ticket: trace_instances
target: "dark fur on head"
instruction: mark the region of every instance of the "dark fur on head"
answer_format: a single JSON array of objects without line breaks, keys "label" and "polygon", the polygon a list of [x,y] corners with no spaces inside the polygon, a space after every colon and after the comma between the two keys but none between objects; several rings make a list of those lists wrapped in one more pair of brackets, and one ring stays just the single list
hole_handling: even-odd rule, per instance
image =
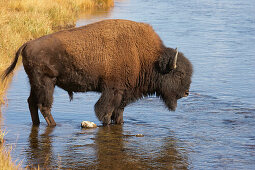
[{"label": "dark fur on head", "polygon": [[[192,65],[186,57],[184,57],[183,53],[179,52],[177,61],[177,65],[175,69],[174,70],[172,66],[173,62],[173,59],[176,53],[175,49],[167,48],[166,49],[161,57],[159,61],[159,70],[162,74],[160,77],[160,79],[162,83],[160,95],[168,108],[171,110],[175,110],[177,106],[177,100],[181,98],[186,96],[188,94],[191,82],[191,78],[193,71]],[[162,71],[162,70],[164,70],[163,74]]]}]

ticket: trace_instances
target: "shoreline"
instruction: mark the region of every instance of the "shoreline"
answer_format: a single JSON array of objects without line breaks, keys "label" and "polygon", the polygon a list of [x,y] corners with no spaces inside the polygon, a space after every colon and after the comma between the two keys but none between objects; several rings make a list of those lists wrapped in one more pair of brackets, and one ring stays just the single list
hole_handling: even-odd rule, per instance
[{"label": "shoreline", "polygon": [[[110,10],[114,5],[114,0],[75,0],[77,1],[69,0],[47,0],[43,1],[25,0],[0,0],[0,12],[1,16],[0,21],[0,36],[2,37],[0,41],[0,77],[4,71],[11,63],[15,55],[17,49],[24,43],[28,41],[60,30],[74,27],[79,15],[88,13],[90,14],[99,9],[103,9]],[[11,150],[10,148],[6,148],[4,142],[4,137],[5,133],[0,128],[0,169],[22,169],[21,164],[13,161],[10,154]],[[4,81],[0,80],[0,117],[2,120],[1,113],[1,107],[6,104],[6,92],[12,80],[14,74],[21,64],[21,60],[19,60],[17,69],[15,69],[14,73],[7,77]]]},{"label": "shoreline", "polygon": [[[0,41],[0,75],[2,75],[3,71],[10,65],[15,55],[17,49],[23,44],[28,41],[42,36],[48,34],[64,29],[74,27],[79,15],[88,13],[92,13],[97,9],[105,9],[110,10],[114,5],[114,0],[86,0],[88,1],[80,0],[73,1],[71,0],[61,0],[63,1],[55,0],[52,1],[48,0],[43,1],[23,0],[15,0],[11,1],[7,0],[0,0],[0,12],[1,16],[0,21],[0,34],[2,38]],[[3,105],[5,103],[4,96],[9,84],[10,84],[12,78],[11,74],[4,82],[0,81],[0,105]],[[20,61],[17,63],[20,65]]]}]

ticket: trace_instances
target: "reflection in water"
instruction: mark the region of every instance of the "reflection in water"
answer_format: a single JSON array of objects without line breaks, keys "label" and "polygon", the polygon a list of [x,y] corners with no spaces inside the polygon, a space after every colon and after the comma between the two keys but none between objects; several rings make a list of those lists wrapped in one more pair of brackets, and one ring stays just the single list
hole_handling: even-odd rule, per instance
[{"label": "reflection in water", "polygon": [[86,12],[80,15],[79,14],[79,18],[85,19],[87,20],[97,17],[105,17],[103,18],[110,16],[110,11],[111,13],[112,8],[103,9],[103,8],[101,9],[90,9],[86,10]]},{"label": "reflection in water", "polygon": [[[181,153],[176,145],[176,140],[173,136],[165,137],[163,141],[157,140],[153,141],[144,141],[144,137],[137,137],[134,135],[127,135],[123,134],[123,125],[112,125],[114,126],[99,127],[94,137],[87,138],[83,141],[78,141],[78,138],[70,140],[66,150],[58,156],[55,155],[53,151],[53,144],[52,133],[55,128],[46,127],[43,134],[39,135],[39,127],[34,126],[31,128],[31,132],[29,136],[29,145],[27,150],[26,148],[26,166],[29,168],[35,167],[46,168],[60,168],[83,169],[150,169],[154,168],[167,169],[188,169],[188,161],[187,156],[183,149]],[[91,134],[92,131],[88,129],[83,131],[82,133],[76,134],[78,136]],[[155,143],[153,142],[158,142],[159,147],[151,148],[147,148],[146,146]],[[94,141],[88,144],[88,140]],[[150,149],[151,152],[147,151]]]},{"label": "reflection in water", "polygon": [[[114,7],[109,15],[96,17],[88,20],[78,20],[77,26],[83,25],[107,18],[120,18],[150,23],[166,45],[173,47],[179,47],[193,63],[195,71],[190,96],[179,101],[177,112],[170,112],[166,110],[160,100],[152,97],[141,100],[131,105],[125,110],[124,117],[125,122],[123,126],[102,127],[95,129],[80,130],[79,124],[83,120],[88,120],[100,124],[95,116],[93,107],[100,95],[95,93],[75,94],[73,102],[69,102],[68,95],[64,90],[56,89],[54,96],[53,116],[60,124],[50,133],[45,126],[45,122],[41,123],[40,127],[29,135],[31,128],[31,119],[26,101],[29,93],[29,84],[23,68],[15,75],[8,94],[8,108],[3,111],[3,118],[2,129],[7,131],[6,144],[15,146],[12,153],[13,160],[23,161],[23,166],[35,167],[39,164],[41,168],[45,167],[44,161],[49,168],[78,169],[102,169],[106,167],[119,167],[125,169],[207,169],[255,169],[255,109],[254,105],[255,97],[255,71],[254,67],[255,63],[254,52],[255,33],[254,10],[255,0],[239,1],[230,0],[212,1],[175,1],[163,0],[159,1],[135,0],[126,0],[121,2],[117,0]],[[135,137],[136,134],[144,134],[144,137]]]},{"label": "reflection in water", "polygon": [[56,156],[54,154],[52,150],[52,138],[51,133],[53,132],[54,128],[50,127],[46,127],[44,133],[40,135],[39,134],[39,127],[37,126],[32,126],[30,135],[29,136],[28,141],[29,145],[27,150],[26,151],[27,156],[26,157],[27,162],[26,164],[28,168],[37,167],[45,168],[49,167],[54,164],[56,164],[55,160]]},{"label": "reflection in water", "polygon": [[[157,155],[157,157],[153,159],[153,162],[158,162],[160,166],[159,167],[163,169],[163,168],[170,169],[188,169],[189,164],[188,163],[188,158],[185,151],[185,148],[181,148],[178,146],[177,145],[176,139],[172,137],[166,137],[163,142],[164,144]],[[155,166],[156,169],[159,166]],[[182,149],[182,152],[179,150]]]},{"label": "reflection in water", "polygon": [[186,156],[178,152],[175,139],[171,137],[166,137],[166,140],[160,141],[159,139],[157,142],[162,145],[158,147],[152,148],[146,146],[151,144],[157,146],[152,143],[156,142],[145,137],[147,136],[141,138],[134,135],[123,135],[123,127],[119,125],[115,126],[111,126],[105,127],[100,128],[95,138],[95,141],[97,153],[97,164],[96,168],[101,169],[105,168],[112,169],[147,169],[156,168],[167,169],[170,167],[175,168],[180,167],[183,169],[187,169],[187,161]]},{"label": "reflection in water", "polygon": [[96,152],[97,158],[97,163],[96,168],[99,169],[108,168],[121,169],[121,167],[129,167],[129,164],[124,159],[128,160],[128,158],[124,148],[125,146],[123,138],[123,129],[122,125],[115,125],[117,126],[112,126],[100,127],[95,137]]}]

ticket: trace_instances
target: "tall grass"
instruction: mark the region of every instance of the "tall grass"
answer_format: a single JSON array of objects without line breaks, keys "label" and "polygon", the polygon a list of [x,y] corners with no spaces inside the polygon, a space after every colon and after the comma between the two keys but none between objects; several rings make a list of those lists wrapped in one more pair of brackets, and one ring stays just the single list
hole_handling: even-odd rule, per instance
[{"label": "tall grass", "polygon": [[[87,11],[91,12],[91,9],[97,9],[99,8],[110,9],[114,4],[113,0],[0,0],[0,75],[2,75],[3,71],[10,65],[14,57],[16,51],[22,44],[31,39],[34,39],[46,34],[48,34],[58,30],[59,28],[68,27],[74,26],[76,20],[79,14],[84,13]],[[18,169],[11,160],[10,153],[4,148],[3,143],[3,138],[4,134],[0,129],[0,169]],[[0,79],[0,108],[4,101],[4,95],[9,84],[11,80],[11,76],[3,82]]]},{"label": "tall grass", "polygon": [[11,158],[10,154],[11,148],[7,149],[4,146],[4,137],[5,133],[0,130],[0,169],[7,170],[17,170],[19,169],[19,165],[15,165],[11,160]]},{"label": "tall grass", "polygon": [[[91,11],[91,9],[100,8],[104,8],[108,9],[113,6],[113,0],[0,0],[0,67],[0,74],[9,66],[16,51],[23,43],[31,39],[37,38],[43,35],[51,33],[55,31],[60,28],[68,26],[73,26],[75,22],[78,15],[87,11]],[[4,82],[0,81],[0,104],[4,103],[3,97],[10,80],[10,78]]]}]

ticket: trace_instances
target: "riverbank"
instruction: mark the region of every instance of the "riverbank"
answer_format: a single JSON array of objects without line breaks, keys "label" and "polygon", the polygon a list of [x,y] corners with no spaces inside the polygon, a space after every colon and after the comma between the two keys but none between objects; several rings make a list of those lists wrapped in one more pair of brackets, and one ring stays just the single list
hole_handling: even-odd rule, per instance
[{"label": "riverbank", "polygon": [[[14,57],[16,50],[25,42],[31,39],[34,39],[44,35],[52,33],[62,28],[73,27],[75,24],[77,18],[80,14],[93,11],[93,9],[97,9],[101,8],[106,9],[110,9],[114,4],[113,0],[46,0],[42,1],[32,0],[0,0],[0,38],[0,75],[2,75],[3,71],[10,65]],[[5,148],[3,142],[3,134],[0,130],[0,141],[1,139],[0,148],[0,169],[18,169],[12,161],[9,153]],[[0,81],[0,106],[6,102],[4,98],[5,93],[11,81],[12,77],[13,76],[9,76],[4,82]]]},{"label": "riverbank", "polygon": [[[16,51],[23,43],[31,39],[37,38],[43,35],[51,33],[60,29],[64,27],[70,27],[74,26],[78,15],[87,11],[91,12],[91,9],[97,9],[99,8],[110,9],[114,4],[113,0],[46,0],[42,1],[30,0],[0,0],[0,16],[1,14],[0,23],[0,74],[9,66],[13,59]],[[0,80],[0,104],[4,103],[3,97],[7,87],[11,79],[12,78],[8,78],[3,84]]]},{"label": "riverbank", "polygon": [[4,146],[4,137],[5,133],[0,130],[0,169],[9,169],[14,170],[15,168],[15,170],[19,168],[19,165],[14,165],[16,164],[12,162],[10,154],[11,149],[6,149]]}]

